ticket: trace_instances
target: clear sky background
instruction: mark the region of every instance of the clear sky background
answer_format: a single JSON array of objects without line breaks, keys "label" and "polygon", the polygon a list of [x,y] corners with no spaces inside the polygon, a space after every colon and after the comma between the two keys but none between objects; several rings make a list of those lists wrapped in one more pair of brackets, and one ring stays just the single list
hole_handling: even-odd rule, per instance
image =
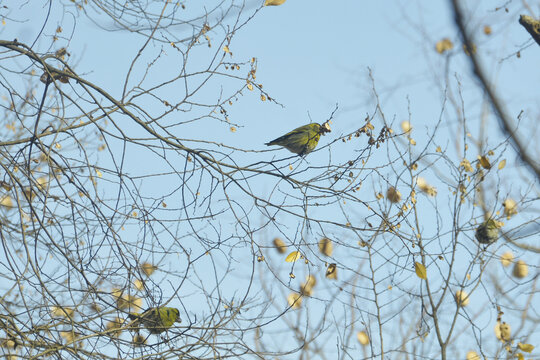
[{"label": "clear sky background", "polygon": [[[178,137],[202,139],[248,150],[274,150],[266,152],[235,152],[234,158],[240,165],[289,158],[287,150],[266,147],[264,143],[311,121],[323,123],[339,104],[332,124],[333,132],[320,139],[319,147],[323,147],[343,135],[353,132],[365,124],[365,117],[375,113],[374,86],[388,123],[399,133],[401,121],[410,120],[417,149],[423,149],[431,140],[430,152],[440,145],[454,161],[461,158],[455,137],[459,127],[456,114],[451,110],[441,113],[446,91],[456,96],[458,80],[461,84],[467,116],[475,127],[467,130],[474,134],[478,132],[482,115],[482,97],[470,72],[468,60],[463,53],[447,1],[367,1],[355,0],[325,1],[289,0],[281,6],[261,8],[251,21],[234,35],[229,46],[233,56],[226,61],[244,63],[255,57],[257,61],[257,81],[269,95],[284,106],[261,100],[259,92],[245,89],[237,102],[227,108],[231,124],[210,120],[202,120],[179,128]],[[521,8],[516,1],[510,1],[509,11],[497,10],[505,1],[466,1],[471,19],[468,23],[490,78],[513,118],[522,110],[531,118],[540,112],[540,94],[539,49],[517,21]],[[103,29],[78,14],[73,6],[61,6],[55,3],[43,33],[52,37],[60,24],[64,30],[51,48],[51,37],[38,39],[34,48],[38,52],[52,52],[65,45],[71,55],[68,61],[79,74],[118,97],[122,91],[127,68],[144,40],[124,32],[112,31],[112,22]],[[41,1],[18,9],[16,1],[5,1],[13,18],[29,20],[18,23],[7,19],[0,31],[2,39],[18,38],[21,42],[32,43],[40,31],[48,4]],[[178,53],[167,44],[151,43],[139,63],[134,79],[162,49],[164,53],[148,77],[145,84],[158,83],[179,70]],[[311,154],[305,159],[310,166],[347,162],[365,143],[343,144],[337,141],[329,148]],[[379,284],[384,287],[394,284],[405,288],[418,281],[411,269],[411,258],[400,258],[387,269],[388,278]],[[168,168],[157,163],[151,153],[134,151],[126,157],[126,171],[133,175],[157,173]],[[276,260],[275,254],[265,253],[278,264],[276,275],[283,284],[295,289],[309,271],[325,272],[322,260],[313,268],[298,270],[297,280],[289,280],[290,265]],[[221,39],[209,32],[213,48],[202,46],[194,49],[190,57],[190,70],[205,66],[209,55],[214,53]],[[450,190],[444,179],[430,172],[427,179],[438,188],[441,214],[448,214],[452,209],[448,202]],[[255,237],[267,237],[266,244],[283,229],[289,230],[291,239],[298,239],[298,219],[283,217],[281,229],[269,228]],[[166,189],[174,188],[167,176],[160,179],[142,179],[139,188],[157,197]],[[182,291],[188,300],[185,305],[195,314],[206,306],[193,284],[186,284]],[[287,187],[274,178],[263,178],[253,184],[253,190],[265,198],[276,187],[286,192]],[[388,184],[378,179],[370,179],[359,196],[366,201],[375,201],[375,192],[386,190]],[[321,287],[330,290],[310,305],[317,311],[323,311],[337,285],[323,278]],[[424,233],[433,235],[438,224],[433,210],[435,201],[427,199]],[[232,277],[245,280],[251,265],[251,259],[245,263],[233,261]],[[497,121],[491,116],[486,117],[488,138],[501,142]],[[216,98],[222,88],[226,89],[229,84],[215,82],[202,92],[201,97]],[[327,208],[313,210],[312,215],[344,221],[343,214]],[[490,206],[500,209],[500,200],[510,194],[518,199],[521,189],[507,186]],[[435,43],[449,37],[455,48],[443,56],[435,51]],[[222,297],[232,299],[241,292],[230,278],[231,286],[223,288]],[[203,13],[198,3],[187,1],[186,16]],[[355,226],[365,226],[365,209],[355,209]],[[259,8],[260,1],[247,1],[243,19]],[[518,169],[514,158],[500,150],[496,156],[508,158],[508,169]],[[163,90],[162,96],[174,104],[176,94],[174,87]],[[538,128],[528,127],[519,134],[536,140]],[[179,26],[174,35],[180,38],[191,36],[190,29]],[[477,320],[491,332],[493,315]],[[387,154],[381,151],[371,157],[376,164],[387,160]],[[307,233],[313,244],[323,233],[320,228]],[[287,290],[280,289],[276,293],[284,296],[275,313],[285,308]],[[183,120],[184,113],[176,113],[165,119],[172,123]],[[163,268],[175,269],[174,259],[163,257]],[[293,159],[279,163],[300,168],[307,165]],[[335,256],[345,258],[349,255],[347,247],[337,248]],[[255,224],[264,218],[254,210],[248,216]],[[225,266],[229,258],[222,253],[213,260]],[[234,219],[221,224],[225,232],[235,227]],[[340,238],[342,229],[332,228],[326,235]],[[530,141],[531,153],[540,153],[538,141]],[[440,130],[433,140],[430,133],[440,118]],[[142,230],[126,227],[134,237],[143,237]],[[152,101],[147,99],[147,112],[159,111]],[[350,261],[351,268],[365,259],[353,256]],[[133,136],[141,133],[130,123],[128,131]],[[377,115],[373,121],[378,131],[383,124]],[[467,270],[463,263],[456,276],[463,277]],[[203,272],[198,274],[203,281],[214,276]],[[473,348],[475,342],[463,339],[466,347]],[[97,17],[95,10],[85,6],[91,17]],[[391,178],[390,169],[384,169],[382,176]],[[484,34],[484,26],[491,26],[491,35]],[[502,246],[492,251],[498,254],[507,248]],[[442,228],[449,230],[452,224],[443,222]],[[204,228],[204,233],[210,236],[212,229]],[[230,190],[242,199],[241,191]],[[283,340],[276,333],[276,345]],[[481,217],[481,212],[475,209],[474,216]],[[331,340],[328,351],[335,351]],[[234,260],[243,259],[238,252]],[[384,255],[378,265],[384,265]],[[393,295],[386,294],[390,303]],[[368,76],[371,68],[373,81]],[[244,247],[245,255],[251,250]]]}]

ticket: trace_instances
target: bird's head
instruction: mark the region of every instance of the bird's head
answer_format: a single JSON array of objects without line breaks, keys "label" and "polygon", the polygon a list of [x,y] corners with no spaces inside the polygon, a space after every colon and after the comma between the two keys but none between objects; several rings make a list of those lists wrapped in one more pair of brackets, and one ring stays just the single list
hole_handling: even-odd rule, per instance
[{"label": "bird's head", "polygon": [[325,134],[329,132],[331,132],[331,127],[330,129],[329,121],[325,121],[321,126],[320,133],[324,135]]},{"label": "bird's head", "polygon": [[172,312],[175,318],[175,322],[181,322],[181,320],[179,314],[179,310],[176,308],[172,308]]}]

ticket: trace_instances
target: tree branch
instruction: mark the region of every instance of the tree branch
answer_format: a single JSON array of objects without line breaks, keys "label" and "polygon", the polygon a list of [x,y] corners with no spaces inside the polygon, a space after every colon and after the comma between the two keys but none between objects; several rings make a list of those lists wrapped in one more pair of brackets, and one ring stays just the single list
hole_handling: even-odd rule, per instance
[{"label": "tree branch", "polygon": [[540,20],[535,20],[530,16],[525,15],[521,15],[519,21],[520,24],[529,32],[531,36],[537,43],[540,47]]},{"label": "tree branch", "polygon": [[[479,81],[487,96],[494,110],[495,114],[499,120],[499,124],[502,132],[508,135],[511,142],[514,146],[520,158],[535,175],[538,181],[540,181],[540,167],[538,163],[527,154],[524,144],[518,139],[517,135],[513,130],[515,127],[500,100],[496,94],[493,88],[486,78],[484,71],[475,52],[469,51],[469,57],[473,70],[474,74]],[[454,14],[454,19],[458,28],[464,44],[467,49],[472,49],[472,42],[465,28],[463,15],[457,0],[450,0]]]}]

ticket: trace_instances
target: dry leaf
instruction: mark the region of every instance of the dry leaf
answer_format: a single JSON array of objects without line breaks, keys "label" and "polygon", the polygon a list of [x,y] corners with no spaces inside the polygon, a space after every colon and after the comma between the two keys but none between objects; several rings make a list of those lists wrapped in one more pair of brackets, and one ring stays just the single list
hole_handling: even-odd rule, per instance
[{"label": "dry leaf", "polygon": [[335,263],[331,263],[333,264],[329,264],[327,269],[326,272],[326,277],[330,279],[337,279],[337,268]]},{"label": "dry leaf", "polygon": [[133,283],[134,287],[138,290],[142,290],[144,287],[144,283],[143,281],[139,279],[135,279]]},{"label": "dry leaf", "polygon": [[73,309],[69,307],[55,306],[53,306],[51,307],[52,315],[56,317],[61,317],[72,318],[74,314],[74,309]]},{"label": "dry leaf", "polygon": [[518,342],[517,347],[521,350],[525,352],[530,353],[534,350],[534,346],[530,344],[524,344],[520,342]]},{"label": "dry leaf", "polygon": [[386,194],[386,197],[390,202],[394,203],[398,203],[401,199],[401,193],[393,187],[389,187]]},{"label": "dry leaf", "polygon": [[144,262],[144,263],[140,265],[140,268],[143,273],[147,276],[151,276],[157,268],[157,267],[150,263],[146,262]]},{"label": "dry leaf", "polygon": [[498,320],[494,329],[496,337],[500,340],[504,342],[510,340],[511,334],[511,329],[510,325],[504,322],[500,323]]},{"label": "dry leaf", "polygon": [[330,257],[331,255],[332,257],[333,249],[333,245],[330,239],[326,238],[322,238],[319,242],[318,244],[319,248],[319,251],[326,256]]},{"label": "dry leaf", "polygon": [[484,169],[488,169],[488,171],[491,167],[491,165],[487,156],[483,155],[484,156],[478,156],[479,161],[481,165]]},{"label": "dry leaf", "polygon": [[456,301],[459,306],[467,306],[469,303],[469,296],[466,292],[462,290],[458,290],[457,292],[456,290]]},{"label": "dry leaf", "polygon": [[121,310],[127,310],[131,312],[140,312],[142,309],[142,299],[132,295],[127,294],[123,294],[122,290],[117,288],[112,290],[112,294],[116,299],[117,306]]},{"label": "dry leaf", "polygon": [[12,208],[13,206],[13,202],[11,196],[7,195],[3,197],[2,197],[0,201],[0,205],[8,208]]},{"label": "dry leaf", "polygon": [[453,43],[447,38],[445,38],[437,42],[435,47],[436,51],[440,54],[442,54],[447,51],[452,49],[453,47]]},{"label": "dry leaf", "polygon": [[136,334],[133,338],[133,342],[136,346],[140,346],[146,344],[146,337],[142,335],[138,334]]},{"label": "dry leaf", "polygon": [[287,0],[265,0],[264,6],[278,6],[284,3]]},{"label": "dry leaf", "polygon": [[301,253],[298,251],[294,251],[287,255],[287,256],[285,260],[287,262],[294,262],[300,258],[301,257]]},{"label": "dry leaf", "polygon": [[506,159],[504,159],[500,161],[498,165],[498,169],[500,170],[504,168],[506,164]]},{"label": "dry leaf", "polygon": [[122,331],[123,330],[120,330],[122,327],[124,320],[118,317],[113,320],[108,322],[106,325],[106,330],[110,331],[110,335],[114,337],[119,337]]},{"label": "dry leaf", "polygon": [[513,270],[513,275],[517,278],[521,278],[519,279],[525,278],[528,274],[528,265],[522,260],[518,260],[515,264]]},{"label": "dry leaf", "polygon": [[365,345],[364,346],[369,344],[369,337],[365,331],[361,331],[357,333],[357,338],[361,345]]},{"label": "dry leaf", "polygon": [[415,263],[415,272],[418,277],[422,279],[427,280],[427,272],[425,267],[423,264],[416,262]]},{"label": "dry leaf", "polygon": [[294,309],[296,309],[300,308],[302,301],[302,296],[299,294],[295,293],[291,293],[287,298],[287,301],[289,305],[290,306]]},{"label": "dry leaf", "polygon": [[437,189],[429,184],[427,182],[424,178],[420,177],[416,178],[416,183],[420,190],[425,193],[429,196],[435,197],[437,194]]},{"label": "dry leaf", "polygon": [[508,267],[513,261],[514,260],[514,256],[512,252],[510,251],[508,251],[503,254],[502,254],[500,259],[501,263],[504,267]]},{"label": "dry leaf", "polygon": [[281,239],[276,237],[273,241],[273,244],[278,252],[281,254],[285,253],[287,248],[286,244]]},{"label": "dry leaf", "polygon": [[517,204],[513,199],[509,198],[503,202],[504,212],[504,214],[509,218],[512,216],[517,214]]},{"label": "dry leaf", "polygon": [[409,121],[402,121],[401,124],[401,128],[404,133],[406,133],[412,130],[412,127]]},{"label": "dry leaf", "polygon": [[460,164],[460,166],[464,168],[465,171],[470,172],[472,173],[474,170],[472,166],[468,160],[467,159],[463,159]]},{"label": "dry leaf", "polygon": [[480,356],[474,351],[468,351],[466,355],[466,360],[481,360]]}]

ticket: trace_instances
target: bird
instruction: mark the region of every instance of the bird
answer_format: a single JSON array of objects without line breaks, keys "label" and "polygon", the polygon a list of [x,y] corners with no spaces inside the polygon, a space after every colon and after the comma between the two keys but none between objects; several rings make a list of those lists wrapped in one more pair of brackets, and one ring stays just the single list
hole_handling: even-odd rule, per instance
[{"label": "bird", "polygon": [[499,235],[499,229],[498,225],[496,221],[490,218],[478,226],[475,233],[475,237],[479,243],[485,244],[489,244],[488,245],[493,243],[498,239]]},{"label": "bird", "polygon": [[159,334],[169,329],[176,322],[181,322],[178,309],[173,307],[154,307],[148,309],[141,314],[128,314],[129,318],[133,320],[127,327],[138,329],[141,324],[152,334]]},{"label": "bird", "polygon": [[314,150],[317,145],[321,135],[323,135],[331,131],[329,124],[326,122],[321,125],[317,123],[311,123],[297,128],[284,135],[264,144],[268,146],[275,145],[279,145],[300,156],[304,156]]}]

